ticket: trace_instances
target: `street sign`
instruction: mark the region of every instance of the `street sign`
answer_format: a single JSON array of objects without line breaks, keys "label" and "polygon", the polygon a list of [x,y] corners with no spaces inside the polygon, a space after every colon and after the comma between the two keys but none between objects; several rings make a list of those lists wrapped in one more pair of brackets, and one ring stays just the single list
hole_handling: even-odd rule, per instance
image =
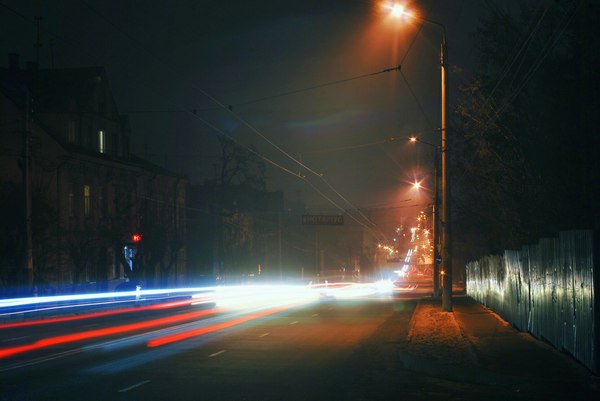
[{"label": "street sign", "polygon": [[344,215],[302,215],[302,224],[307,225],[344,225]]}]

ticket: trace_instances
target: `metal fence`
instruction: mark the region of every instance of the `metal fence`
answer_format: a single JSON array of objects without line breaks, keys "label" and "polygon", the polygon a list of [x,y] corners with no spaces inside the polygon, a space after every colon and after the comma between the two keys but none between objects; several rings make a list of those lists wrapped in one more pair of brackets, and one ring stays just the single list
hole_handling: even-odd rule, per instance
[{"label": "metal fence", "polygon": [[559,349],[565,350],[593,372],[598,373],[598,346],[599,342],[598,303],[594,296],[595,289],[598,289],[599,270],[594,277],[594,262],[598,263],[598,249],[594,247],[594,231],[569,231],[560,233],[559,238],[541,239],[537,245],[524,246],[521,251],[505,251],[502,256],[489,256],[467,264],[467,294],[496,312],[518,329],[532,333],[535,337],[544,339]]}]

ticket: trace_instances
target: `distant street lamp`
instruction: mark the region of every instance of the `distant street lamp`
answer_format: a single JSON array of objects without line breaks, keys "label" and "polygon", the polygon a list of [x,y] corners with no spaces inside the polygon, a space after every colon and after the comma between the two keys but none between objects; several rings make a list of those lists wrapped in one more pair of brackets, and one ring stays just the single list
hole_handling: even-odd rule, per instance
[{"label": "distant street lamp", "polygon": [[433,147],[434,149],[434,191],[432,213],[432,227],[433,257],[433,297],[439,297],[440,293],[440,281],[439,250],[438,246],[440,233],[438,224],[439,216],[439,204],[438,185],[439,167],[438,169],[439,161],[439,154],[440,146],[435,145],[421,140],[414,136],[409,138],[411,143],[418,143]]},{"label": "distant street lamp", "polygon": [[444,273],[442,301],[442,309],[448,312],[452,312],[452,270],[451,241],[451,232],[449,188],[447,154],[447,126],[446,122],[447,98],[446,66],[447,60],[447,51],[446,30],[444,25],[436,21],[414,15],[399,4],[392,4],[386,6],[390,11],[391,15],[396,18],[409,19],[413,19],[435,25],[442,29],[442,41],[440,49],[441,83],[441,158],[442,180],[442,214],[441,223],[443,232],[442,239],[442,262]]}]

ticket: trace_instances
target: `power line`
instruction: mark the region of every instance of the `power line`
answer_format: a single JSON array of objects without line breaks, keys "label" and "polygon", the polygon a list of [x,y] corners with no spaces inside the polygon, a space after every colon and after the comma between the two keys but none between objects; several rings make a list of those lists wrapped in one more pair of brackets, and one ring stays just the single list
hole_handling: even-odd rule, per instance
[{"label": "power line", "polygon": [[400,71],[402,77],[408,89],[418,106],[425,119],[429,126],[433,131],[434,127],[434,126],[429,119],[421,103],[412,89],[406,77],[402,71]]},{"label": "power line", "polygon": [[[247,121],[233,111],[233,107],[227,106],[201,88],[192,83],[192,86],[221,109],[227,112],[253,132],[289,159],[309,172],[324,181],[330,189],[334,191],[339,197],[347,201],[341,194],[318,173],[291,155],[281,147],[273,142]],[[88,8],[132,41],[167,68],[174,71],[172,67],[154,54],[152,51],[92,7],[87,2],[82,1]],[[378,72],[345,79],[319,85],[304,89],[311,90],[320,87],[346,82],[370,76],[392,71],[399,70],[400,66],[388,68]],[[221,130],[218,130],[219,133],[226,136],[237,144],[244,147],[271,164],[296,177],[307,180],[298,174],[268,159],[247,147],[236,141],[230,136],[226,134]],[[214,125],[192,113],[204,123],[211,128],[216,129]],[[330,202],[330,198],[326,198]]]},{"label": "power line", "polygon": [[[402,135],[400,136],[390,137],[382,140],[359,144],[333,148],[325,149],[321,149],[313,151],[307,152],[303,152],[303,155],[308,155],[341,151],[349,150],[353,150],[388,143],[394,142],[399,143],[399,140],[411,138],[409,135]],[[419,135],[437,132],[437,130],[433,130],[431,131],[411,132],[410,135]]]},{"label": "power line", "polygon": [[308,91],[319,89],[326,87],[343,83],[349,82],[360,79],[370,77],[389,72],[394,71],[400,71],[400,64],[399,66],[384,69],[380,71],[360,75],[339,80],[336,80],[299,89],[266,96],[230,105],[229,106],[230,109],[237,107],[282,97],[296,94]]},{"label": "power line", "polygon": [[510,94],[506,96],[503,103],[490,119],[490,122],[499,118],[502,113],[511,103],[514,98],[522,91],[538,70],[544,60],[555,46],[575,15],[577,11],[583,2],[581,0],[578,4],[574,4],[569,12],[564,14],[558,26],[558,28],[548,40],[543,48],[538,55],[534,62],[530,64],[530,68],[524,76],[519,85]]}]

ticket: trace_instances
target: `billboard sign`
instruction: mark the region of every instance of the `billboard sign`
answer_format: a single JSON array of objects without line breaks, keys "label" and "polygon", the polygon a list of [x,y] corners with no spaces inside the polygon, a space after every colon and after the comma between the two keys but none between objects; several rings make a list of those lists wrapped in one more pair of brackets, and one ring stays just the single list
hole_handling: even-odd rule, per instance
[{"label": "billboard sign", "polygon": [[302,215],[302,224],[307,225],[344,225],[344,215]]}]

